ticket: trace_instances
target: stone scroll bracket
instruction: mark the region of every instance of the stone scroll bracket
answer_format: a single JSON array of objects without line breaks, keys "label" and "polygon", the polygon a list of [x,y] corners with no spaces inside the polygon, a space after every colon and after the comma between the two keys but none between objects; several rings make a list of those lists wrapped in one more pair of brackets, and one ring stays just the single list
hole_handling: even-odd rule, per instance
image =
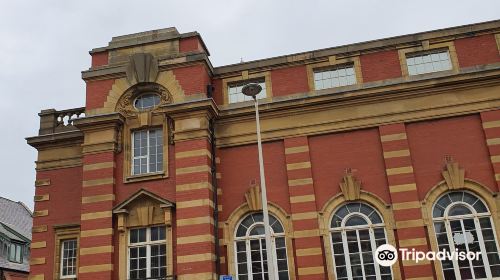
[{"label": "stone scroll bracket", "polygon": [[158,76],[158,72],[159,72],[157,59],[153,55],[149,53],[137,53],[130,56],[130,59],[128,64],[126,70],[127,81],[132,85],[140,83],[155,82]]},{"label": "stone scroll bracket", "polygon": [[340,188],[346,200],[349,201],[358,200],[360,197],[361,185],[361,181],[360,181],[354,176],[353,171],[351,168],[347,168],[341,182],[340,183]]},{"label": "stone scroll bracket", "polygon": [[446,162],[444,170],[442,171],[442,175],[445,181],[447,186],[449,190],[459,189],[464,187],[465,179],[465,170],[459,166],[458,162],[454,161],[452,157],[450,156],[446,156],[445,159]]}]

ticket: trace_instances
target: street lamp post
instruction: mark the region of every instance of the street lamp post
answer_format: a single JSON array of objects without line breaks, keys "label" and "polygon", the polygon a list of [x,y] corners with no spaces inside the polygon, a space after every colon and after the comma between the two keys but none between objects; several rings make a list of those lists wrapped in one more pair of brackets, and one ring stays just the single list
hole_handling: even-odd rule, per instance
[{"label": "street lamp post", "polygon": [[262,88],[259,84],[251,83],[246,85],[242,88],[242,92],[244,95],[252,97],[254,99],[256,120],[257,139],[259,160],[260,177],[261,189],[261,196],[263,213],[263,217],[265,233],[265,238],[266,250],[268,273],[269,280],[275,280],[274,261],[274,256],[272,252],[272,247],[268,208],[267,197],[267,193],[263,160],[262,146],[260,126],[259,110],[258,101],[256,96],[261,92]]}]

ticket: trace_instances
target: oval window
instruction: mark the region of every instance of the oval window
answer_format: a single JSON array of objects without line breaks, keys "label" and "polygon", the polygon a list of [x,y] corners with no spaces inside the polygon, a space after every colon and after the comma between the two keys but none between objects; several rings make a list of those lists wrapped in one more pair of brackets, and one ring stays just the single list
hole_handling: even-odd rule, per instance
[{"label": "oval window", "polygon": [[141,96],[137,97],[134,103],[135,108],[139,110],[146,110],[151,109],[160,104],[160,99],[159,95],[152,93],[148,93],[146,94],[142,94]]}]

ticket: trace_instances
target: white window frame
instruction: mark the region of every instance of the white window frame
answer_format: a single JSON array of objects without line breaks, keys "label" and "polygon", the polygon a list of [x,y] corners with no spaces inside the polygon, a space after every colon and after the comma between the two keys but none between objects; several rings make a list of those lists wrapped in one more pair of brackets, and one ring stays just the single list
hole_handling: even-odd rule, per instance
[{"label": "white window frame", "polygon": [[[10,243],[8,247],[8,252],[7,259],[9,262],[18,263],[23,263],[23,246],[22,244],[14,243]],[[14,246],[14,259],[11,258],[11,255],[12,249]],[[16,258],[17,254],[19,254],[19,262]]]},{"label": "white window frame", "polygon": [[[345,64],[342,64],[323,68],[313,69],[313,78],[314,86],[315,90],[322,90],[331,88],[335,88],[354,85],[357,84],[357,78],[356,71],[354,63],[349,63]],[[337,72],[344,68],[347,72],[347,69],[352,69],[353,75],[348,75],[342,76],[346,78],[346,82],[349,82],[347,78],[352,76],[355,80],[351,83],[341,84],[341,76],[340,77]],[[330,75],[334,75],[334,73],[337,73],[337,77],[331,77],[327,79],[316,80],[316,75],[321,73],[322,74],[330,71]],[[323,87],[319,88],[317,85],[317,81],[322,81],[323,85],[325,80],[331,80],[331,86],[327,87]],[[338,85],[334,85],[335,78],[339,83]]]},{"label": "white window frame", "polygon": [[[265,239],[265,235],[249,235],[252,229],[258,226],[264,226],[264,222],[256,222],[251,225],[247,230],[245,236],[240,237],[236,237],[236,233],[242,221],[250,215],[247,215],[237,223],[234,234],[234,240],[235,272],[236,279],[238,280],[239,274],[238,270],[237,245],[238,242],[245,241],[245,250],[247,262],[247,270],[248,280],[253,280],[252,269],[251,253],[250,240],[259,240],[260,243]],[[277,256],[276,249],[276,238],[283,238],[285,245],[284,247],[286,251],[287,273],[290,280],[290,265],[288,261],[288,251],[286,238],[285,234],[285,230],[281,233],[275,233],[271,227],[270,229],[271,239],[273,259],[275,261],[273,265],[274,269],[275,275],[274,279],[279,279],[278,268]],[[263,250],[261,245],[261,257],[263,261],[263,254],[267,254],[265,250]],[[262,260],[261,267],[262,271],[264,271],[264,263]],[[283,224],[275,217],[278,223],[280,223],[283,229],[284,229]],[[252,213],[251,215],[256,213]]]},{"label": "white window frame", "polygon": [[[254,100],[250,97],[243,95],[240,91],[236,91],[236,93],[231,93],[232,89],[240,87],[242,87],[247,84],[252,83],[256,83],[262,86],[262,91],[257,95],[257,99],[263,99],[267,98],[267,87],[265,78],[255,78],[257,79],[252,79],[244,81],[240,81],[232,83],[228,83],[227,86],[228,104],[233,104]],[[243,96],[243,100],[232,101],[230,96],[241,96],[239,95]]]},{"label": "white window frame", "polygon": [[[439,48],[441,49],[436,49],[424,52],[408,53],[405,55],[407,70],[409,76],[415,76],[434,73],[453,70],[453,63],[450,51],[449,49],[443,49]],[[424,61],[425,57],[430,57],[434,54],[438,54],[439,56],[443,53],[447,54],[449,64],[449,68],[436,70],[432,65],[433,69],[430,71],[425,70],[425,65],[429,64],[433,65],[433,64],[432,57],[430,62],[426,62],[417,64],[410,65],[409,60],[411,59],[420,58]],[[424,72],[417,72],[415,68],[415,73],[410,72],[410,67],[417,67],[417,65],[424,65]],[[439,60],[439,63],[442,64],[442,60]]]},{"label": "white window frame", "polygon": [[[165,143],[163,132],[163,128],[159,127],[158,128],[154,128],[138,130],[131,132],[131,159],[132,157],[131,164],[131,172],[133,176],[138,176],[146,174],[157,173],[161,173],[165,169],[164,165],[165,165],[164,159],[163,150]],[[150,131],[157,131],[162,137],[162,141],[161,146],[162,156],[160,157],[162,165],[162,170],[157,170],[153,172],[150,171]],[[135,137],[136,133],[144,132],[145,131],[147,132],[146,143],[146,155],[140,156],[135,156]],[[135,172],[134,163],[136,159],[146,159],[146,172],[141,172],[137,173]],[[158,161],[158,152],[156,155],[157,163]],[[141,164],[138,168],[140,169]]]},{"label": "white window frame", "polygon": [[[140,247],[146,247],[146,277],[147,279],[151,278],[151,246],[158,245],[165,245],[166,250],[165,253],[165,258],[169,257],[167,251],[168,250],[167,243],[167,230],[164,226],[160,225],[147,227],[131,228],[130,227],[129,232],[127,248],[127,279],[130,279],[130,249]],[[146,241],[138,243],[130,243],[130,231],[138,229],[146,229]],[[151,227],[164,227],[165,231],[165,239],[161,240],[151,241]],[[167,267],[168,259],[165,264],[165,273],[166,273],[165,277],[168,277],[168,271]]]},{"label": "white window frame", "polygon": [[[486,208],[488,212],[479,213],[468,203],[461,201],[455,201],[446,206],[443,217],[432,217],[433,227],[436,222],[441,222],[445,225],[449,248],[453,251],[455,250],[455,246],[453,239],[450,221],[460,221],[463,230],[465,227],[462,220],[467,219],[473,219],[474,221],[475,229],[477,233],[478,241],[480,248],[484,267],[486,274],[486,278],[475,278],[478,279],[500,279],[500,277],[493,278],[492,276],[485,246],[485,242],[483,237],[482,230],[479,219],[482,218],[489,218],[497,250],[500,253],[496,231],[494,222],[487,204],[479,197],[471,192],[461,191],[461,192],[470,194],[479,200]],[[464,206],[470,210],[472,214],[449,216],[449,211],[456,205]],[[452,260],[454,273],[457,279],[461,279],[458,263],[457,259]],[[451,192],[448,192],[438,198],[433,206],[433,212],[439,200],[444,196],[449,194]],[[439,242],[437,238],[436,230],[434,230],[434,236],[437,246],[439,246]],[[441,273],[444,280],[444,271],[441,264]]]},{"label": "white window frame", "polygon": [[[60,253],[60,279],[67,279],[76,278],[76,273],[78,269],[77,265],[78,247],[78,240],[75,238],[71,238],[73,239],[69,239],[61,240]],[[75,242],[75,249],[74,247],[75,253],[75,258],[74,256],[75,261],[75,265],[74,270],[75,268],[75,274],[65,275],[63,274],[64,268],[64,255],[65,247],[67,242]]]},{"label": "white window frame", "polygon": [[[332,216],[329,220],[330,223],[329,228],[329,233],[330,243],[332,247],[331,250],[331,256],[333,264],[335,279],[338,279],[335,261],[335,253],[333,249],[333,233],[341,233],[345,264],[348,279],[353,279],[351,267],[347,237],[347,231],[360,230],[368,230],[370,238],[370,242],[373,253],[373,261],[377,280],[380,280],[382,276],[380,270],[380,268],[376,261],[375,252],[377,247],[374,229],[383,229],[385,241],[387,242],[387,234],[382,217],[372,206],[362,202],[355,202],[371,207],[378,215],[382,222],[377,224],[373,224],[368,216],[360,212],[353,212],[348,214],[342,219],[340,227],[331,227],[331,224],[334,217],[338,210],[345,206],[345,203],[339,207],[334,211]],[[367,223],[366,225],[352,226],[346,226],[345,223],[353,216],[358,216],[363,218]],[[356,231],[357,240],[359,252],[362,252],[360,242],[359,232]],[[365,274],[364,269],[365,269],[363,259],[361,256],[361,267],[363,271],[363,275]],[[391,265],[390,269],[392,278],[394,276],[394,272]]]}]

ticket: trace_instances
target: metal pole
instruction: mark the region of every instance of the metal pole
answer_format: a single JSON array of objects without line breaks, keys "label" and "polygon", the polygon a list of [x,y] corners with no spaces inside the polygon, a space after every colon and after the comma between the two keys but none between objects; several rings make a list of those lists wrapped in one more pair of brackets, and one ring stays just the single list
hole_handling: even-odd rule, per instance
[{"label": "metal pole", "polygon": [[263,215],[265,234],[266,252],[267,258],[268,274],[269,280],[275,280],[274,261],[274,256],[272,252],[271,232],[270,231],[269,217],[267,205],[267,194],[265,176],[263,160],[262,145],[261,139],[260,124],[259,112],[258,105],[258,100],[254,95],[256,117],[257,135],[259,162],[260,173],[261,193],[262,206],[263,210]]}]

